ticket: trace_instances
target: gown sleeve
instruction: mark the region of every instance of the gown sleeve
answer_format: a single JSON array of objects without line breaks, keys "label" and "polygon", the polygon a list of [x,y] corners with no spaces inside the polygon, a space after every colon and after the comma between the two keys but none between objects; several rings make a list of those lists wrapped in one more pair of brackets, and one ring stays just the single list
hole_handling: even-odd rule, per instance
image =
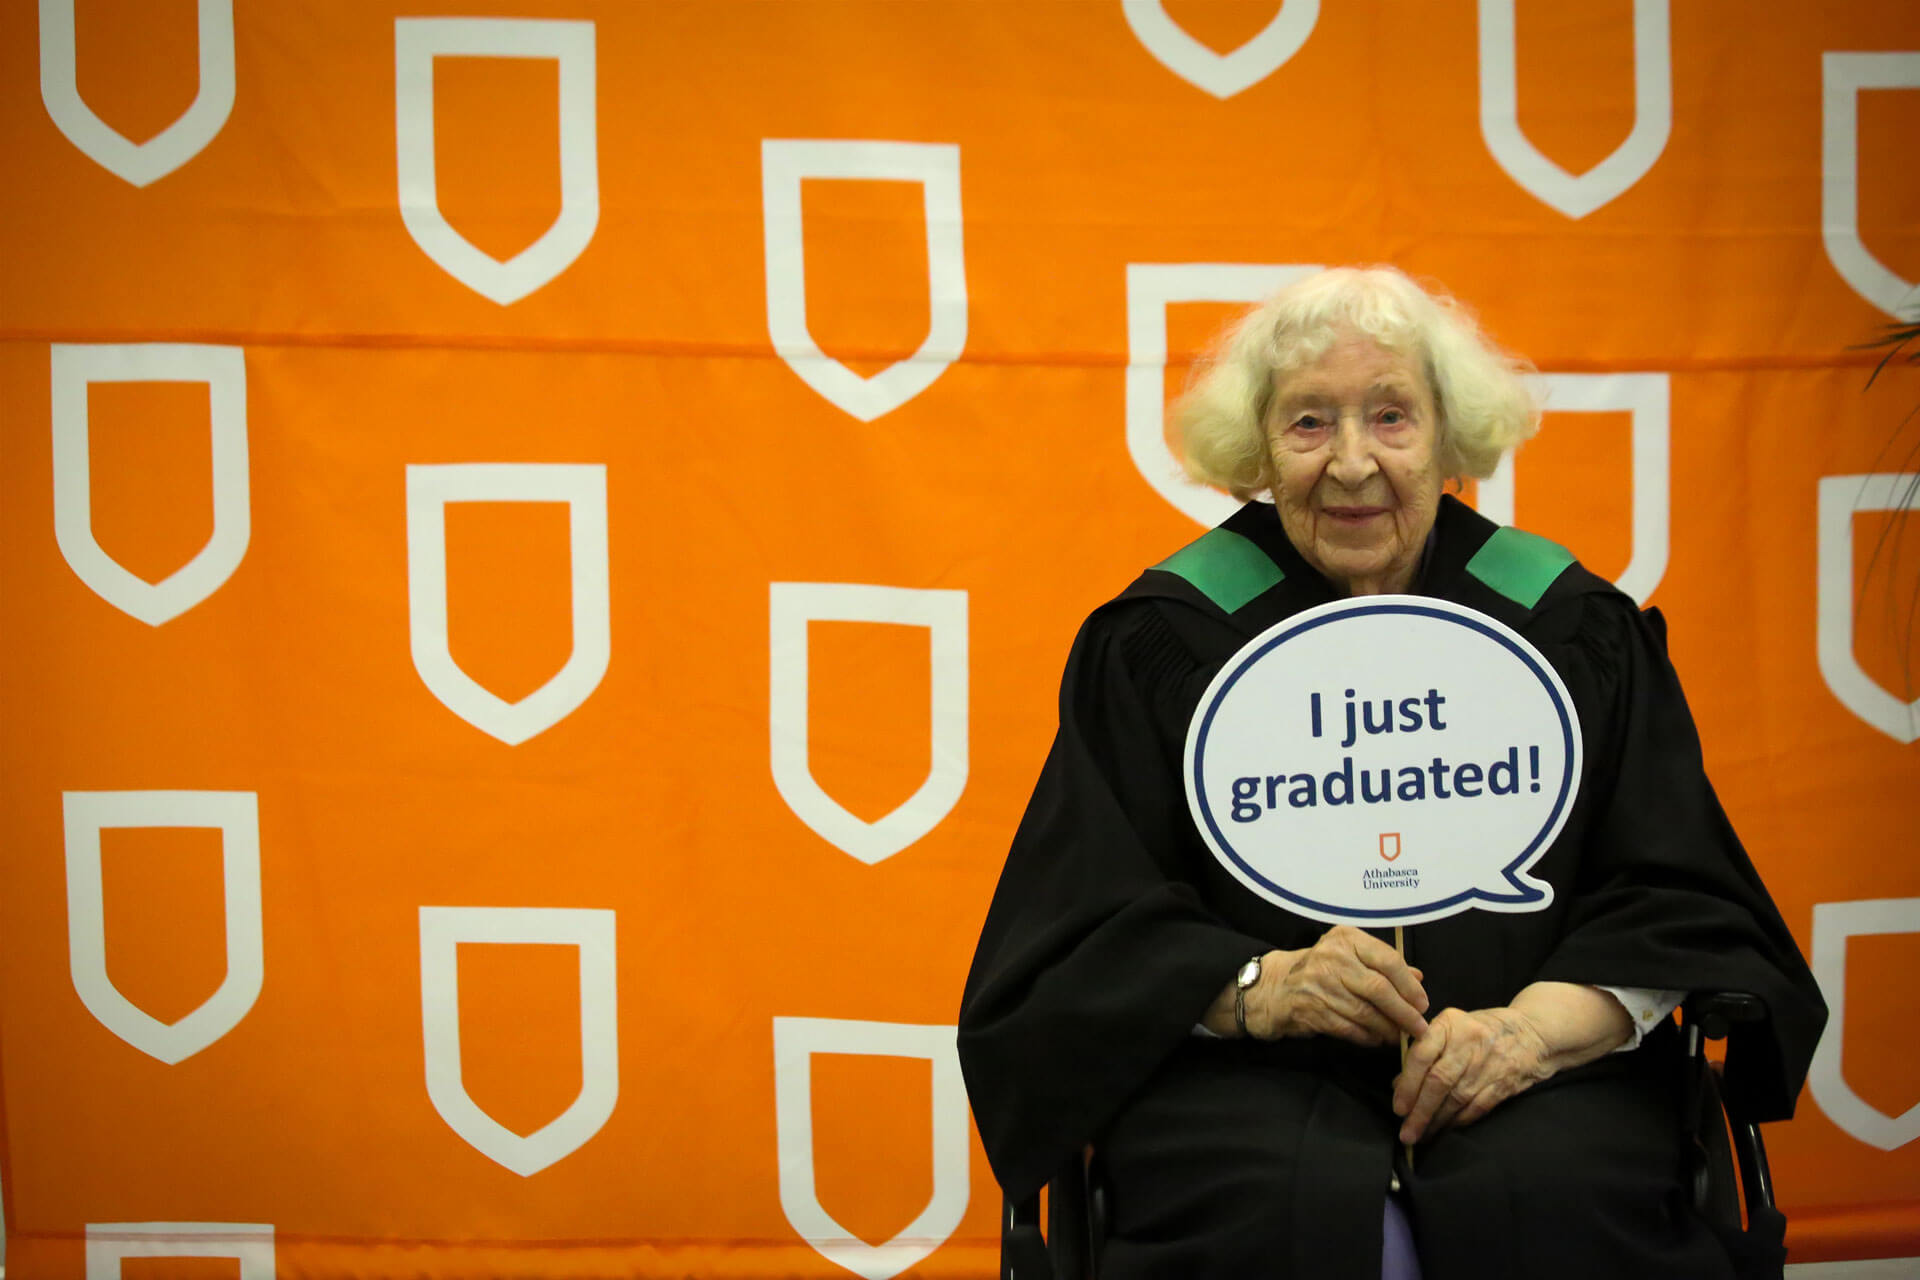
[{"label": "gown sleeve", "polygon": [[1584,710],[1593,824],[1562,936],[1538,976],[1546,980],[1704,991],[1737,990],[1760,996],[1770,1013],[1765,1025],[1735,1029],[1729,1041],[1727,1080],[1762,1120],[1789,1117],[1826,1017],[1825,1003],[1801,953],[1733,830],[1705,774],[1699,738],[1665,647],[1664,624],[1655,610],[1644,615],[1623,596],[1589,596],[1584,606],[1569,689]]},{"label": "gown sleeve", "polygon": [[1179,853],[1193,838],[1168,719],[1169,693],[1198,666],[1149,602],[1133,600],[1097,611],[1077,637],[1062,681],[1058,732],[1010,849],[967,980],[957,1029],[960,1061],[986,1154],[1004,1191],[1018,1198],[1038,1189],[1066,1157],[1081,1149],[1181,1043],[1240,965],[1269,945],[1219,922],[1179,871]]}]

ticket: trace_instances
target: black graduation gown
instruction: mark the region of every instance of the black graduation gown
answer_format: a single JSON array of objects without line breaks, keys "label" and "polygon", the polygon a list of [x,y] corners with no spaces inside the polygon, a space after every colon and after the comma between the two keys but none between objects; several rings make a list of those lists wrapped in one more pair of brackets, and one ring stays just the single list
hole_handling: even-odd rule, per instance
[{"label": "black graduation gown", "polygon": [[[984,1146],[1004,1191],[1025,1197],[1089,1142],[1107,1159],[1115,1238],[1103,1260],[1105,1276],[1257,1274],[1237,1249],[1255,1249],[1259,1275],[1378,1275],[1381,1196],[1397,1153],[1389,1096],[1398,1054],[1314,1038],[1265,1044],[1197,1039],[1192,1027],[1249,955],[1309,947],[1328,927],[1255,898],[1217,863],[1194,831],[1179,776],[1188,719],[1213,675],[1245,642],[1279,620],[1336,596],[1287,541],[1272,506],[1253,503],[1089,616],[1074,644],[1061,687],[1058,733],[1007,859],[964,990],[958,1053]],[[1817,986],[1714,796],[1658,620],[1547,540],[1501,528],[1447,496],[1415,590],[1486,612],[1523,634],[1554,665],[1576,705],[1586,742],[1581,786],[1567,825],[1530,874],[1555,886],[1550,907],[1527,915],[1473,911],[1406,929],[1408,960],[1422,969],[1431,1009],[1501,1007],[1534,980],[1673,989],[1749,990],[1767,1002],[1768,1023],[1732,1034],[1728,1076],[1761,1118],[1789,1117],[1826,1014]],[[1631,1265],[1646,1276],[1722,1274],[1727,1262],[1670,1203],[1677,1176],[1677,1035],[1663,1026],[1637,1050],[1568,1071],[1425,1145],[1406,1189],[1427,1276],[1529,1274],[1538,1256],[1563,1277]],[[1252,1210],[1233,1206],[1249,1181],[1264,1186]]]}]

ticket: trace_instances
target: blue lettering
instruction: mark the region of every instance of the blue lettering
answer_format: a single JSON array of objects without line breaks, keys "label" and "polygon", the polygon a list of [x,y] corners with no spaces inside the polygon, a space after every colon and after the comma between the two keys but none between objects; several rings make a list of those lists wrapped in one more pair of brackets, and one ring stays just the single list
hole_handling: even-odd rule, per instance
[{"label": "blue lettering", "polygon": [[1262,811],[1258,804],[1252,802],[1258,794],[1260,786],[1260,779],[1256,777],[1241,777],[1234,780],[1232,786],[1233,803],[1231,807],[1231,818],[1237,822],[1251,822],[1260,816]]},{"label": "blue lettering", "polygon": [[[1353,800],[1353,762],[1351,756],[1343,757],[1341,769],[1326,773],[1323,783],[1323,796],[1328,805],[1338,805],[1351,804]],[[1336,784],[1340,786],[1336,796]]]}]

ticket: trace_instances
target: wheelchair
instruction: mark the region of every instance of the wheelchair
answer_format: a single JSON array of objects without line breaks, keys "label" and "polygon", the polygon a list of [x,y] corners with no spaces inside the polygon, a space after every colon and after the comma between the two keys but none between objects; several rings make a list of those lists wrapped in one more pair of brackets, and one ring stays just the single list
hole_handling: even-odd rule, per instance
[{"label": "wheelchair", "polygon": [[[1681,1028],[1687,1060],[1686,1149],[1694,1207],[1727,1248],[1739,1277],[1776,1280],[1783,1275],[1785,1219],[1775,1207],[1769,1166],[1759,1124],[1748,1118],[1737,1088],[1729,1090],[1721,1065],[1706,1058],[1705,1042],[1725,1038],[1734,1025],[1765,1022],[1768,1011],[1759,997],[1739,992],[1696,993],[1681,1005]],[[1087,1153],[1076,1153],[1056,1173],[1044,1190],[1046,1229],[1041,1230],[1042,1194],[1003,1203],[1000,1260],[1001,1280],[1095,1280],[1105,1221],[1104,1193]]]}]

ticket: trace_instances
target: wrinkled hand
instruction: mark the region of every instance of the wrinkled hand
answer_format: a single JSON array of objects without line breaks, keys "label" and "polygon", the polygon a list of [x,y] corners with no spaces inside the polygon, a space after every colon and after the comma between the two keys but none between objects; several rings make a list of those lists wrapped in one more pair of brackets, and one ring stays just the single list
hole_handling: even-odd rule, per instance
[{"label": "wrinkled hand", "polygon": [[1474,1123],[1502,1102],[1554,1074],[1545,1038],[1526,1016],[1513,1008],[1494,1008],[1470,1012],[1448,1008],[1433,1019],[1425,1035],[1415,1037],[1395,1086],[1392,1107],[1404,1120],[1398,1139],[1410,1145],[1447,1128]]},{"label": "wrinkled hand", "polygon": [[1418,970],[1409,967],[1393,947],[1351,926],[1335,926],[1306,951],[1285,953],[1293,962],[1276,966],[1273,976],[1263,971],[1259,1004],[1253,1010],[1261,1017],[1248,1019],[1254,1033],[1264,1039],[1325,1034],[1367,1047],[1396,1043],[1402,1033],[1419,1037],[1429,1029],[1422,1015],[1429,1003]]}]

